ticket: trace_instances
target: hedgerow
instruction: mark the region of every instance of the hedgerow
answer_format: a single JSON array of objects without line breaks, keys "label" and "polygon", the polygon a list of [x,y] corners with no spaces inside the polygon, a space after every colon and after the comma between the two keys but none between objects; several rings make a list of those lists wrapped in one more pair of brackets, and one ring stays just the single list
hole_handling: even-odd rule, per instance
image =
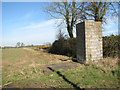
[{"label": "hedgerow", "polygon": [[[54,41],[54,42],[50,48],[49,51],[49,53],[59,54],[64,55],[75,57],[76,57],[76,38],[71,39],[69,38],[67,39],[61,39]],[[118,55],[118,47],[120,47],[120,42],[118,41],[119,37],[118,35],[115,36],[113,35],[109,36],[107,36],[103,37],[103,56],[106,57],[117,57]]]}]

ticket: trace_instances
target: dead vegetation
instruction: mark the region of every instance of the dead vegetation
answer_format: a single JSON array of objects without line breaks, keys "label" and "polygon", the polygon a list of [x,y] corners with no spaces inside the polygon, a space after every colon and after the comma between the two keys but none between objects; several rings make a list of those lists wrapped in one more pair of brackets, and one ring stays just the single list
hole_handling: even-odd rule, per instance
[{"label": "dead vegetation", "polygon": [[99,61],[90,61],[85,64],[88,65],[92,65],[90,64],[100,66],[107,68],[113,69],[117,67],[118,65],[118,59],[119,61],[118,57],[114,58],[109,57],[105,58]]}]

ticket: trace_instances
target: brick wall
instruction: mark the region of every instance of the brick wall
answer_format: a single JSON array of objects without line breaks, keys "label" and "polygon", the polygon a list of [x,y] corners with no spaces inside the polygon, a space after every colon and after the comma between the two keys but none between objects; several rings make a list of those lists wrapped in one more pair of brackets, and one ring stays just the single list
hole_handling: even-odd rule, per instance
[{"label": "brick wall", "polygon": [[101,22],[87,21],[85,21],[76,25],[77,41],[76,39],[77,43],[77,58],[78,62],[84,63],[86,61],[93,60],[91,61],[95,60],[99,60],[103,58],[103,54],[102,43],[102,26]]}]

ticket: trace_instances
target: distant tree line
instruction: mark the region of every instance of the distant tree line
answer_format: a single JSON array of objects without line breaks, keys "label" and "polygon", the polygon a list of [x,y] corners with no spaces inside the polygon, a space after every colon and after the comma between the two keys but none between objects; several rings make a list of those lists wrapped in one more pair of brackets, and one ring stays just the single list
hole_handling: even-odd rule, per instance
[{"label": "distant tree line", "polygon": [[46,45],[36,45],[30,44],[32,45],[26,45],[22,42],[16,42],[18,43],[14,46],[7,46],[1,47],[0,45],[0,48],[4,49],[7,48],[16,48],[29,47],[37,47],[35,48],[40,47],[50,47],[51,45],[52,44],[48,42],[46,43],[44,44]]},{"label": "distant tree line", "polygon": [[21,42],[22,43],[18,42],[17,41],[16,47],[24,47],[25,45],[25,44]]}]

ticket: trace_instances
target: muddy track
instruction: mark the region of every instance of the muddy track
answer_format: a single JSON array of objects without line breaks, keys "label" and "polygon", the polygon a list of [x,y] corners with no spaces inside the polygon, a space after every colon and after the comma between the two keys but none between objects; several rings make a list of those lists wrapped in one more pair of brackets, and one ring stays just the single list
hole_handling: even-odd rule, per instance
[{"label": "muddy track", "polygon": [[44,74],[45,73],[51,72],[51,69],[55,71],[67,70],[72,69],[78,67],[84,67],[84,65],[79,64],[81,63],[68,62],[63,62],[65,63],[61,63],[51,64],[40,66],[40,68]]}]

